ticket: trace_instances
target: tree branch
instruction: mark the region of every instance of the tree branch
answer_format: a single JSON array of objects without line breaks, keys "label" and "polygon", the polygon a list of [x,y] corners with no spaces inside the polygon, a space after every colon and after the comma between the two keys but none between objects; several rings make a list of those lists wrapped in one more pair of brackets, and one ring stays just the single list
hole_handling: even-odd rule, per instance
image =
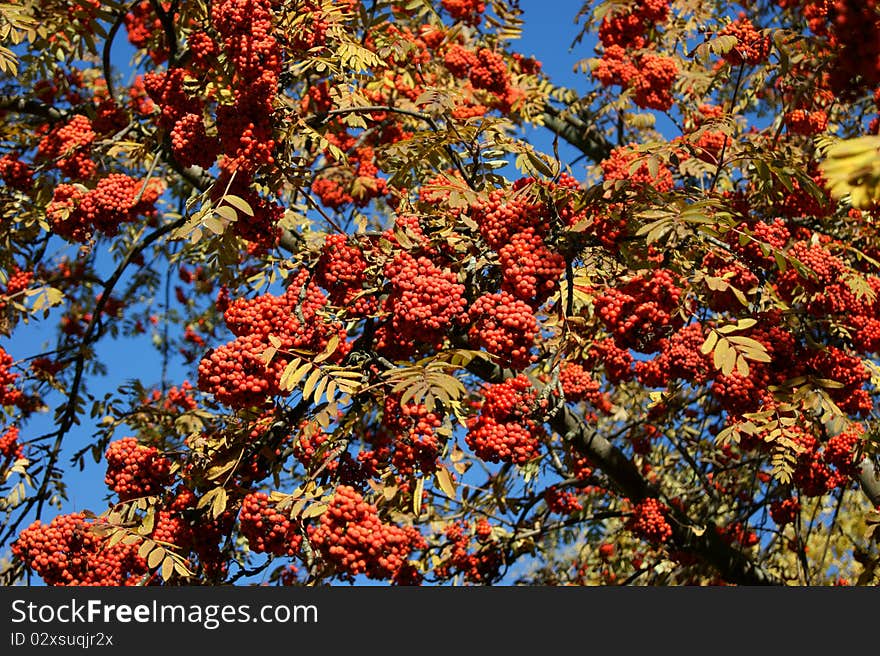
[{"label": "tree branch", "polygon": [[588,124],[580,117],[566,110],[560,110],[547,103],[542,116],[544,126],[551,131],[579,150],[586,157],[596,163],[606,159],[611,153],[613,146],[595,126]]},{"label": "tree branch", "polygon": [[[608,440],[594,431],[566,405],[550,421],[550,426],[578,451],[589,458],[593,464],[605,473],[620,493],[635,503],[650,497],[659,497],[659,491],[647,483],[631,460]],[[774,585],[780,583],[746,556],[722,540],[713,522],[696,522],[674,507],[670,511],[673,533],[672,540],[680,549],[695,553],[718,570],[722,577],[729,582],[747,585]],[[474,358],[466,368],[487,382],[500,382],[508,376],[503,369],[481,358]],[[699,535],[692,529],[697,527],[703,532]]]},{"label": "tree branch", "polygon": [[0,110],[5,111],[11,111],[17,113],[38,116],[54,122],[63,120],[68,117],[68,113],[64,111],[60,110],[40,101],[16,96],[0,96]]}]

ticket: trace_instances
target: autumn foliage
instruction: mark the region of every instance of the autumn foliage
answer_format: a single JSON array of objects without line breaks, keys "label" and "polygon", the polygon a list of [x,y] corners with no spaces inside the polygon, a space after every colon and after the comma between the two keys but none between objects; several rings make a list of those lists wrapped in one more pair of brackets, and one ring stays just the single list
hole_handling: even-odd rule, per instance
[{"label": "autumn foliage", "polygon": [[[573,45],[587,94],[556,86],[535,57],[516,51],[522,12],[514,0],[219,0],[118,2],[29,0],[1,6],[0,271],[0,501],[4,583],[39,580],[50,585],[356,584],[367,579],[388,584],[871,585],[880,575],[877,399],[880,382],[880,7],[872,0],[766,0],[744,3],[648,0],[586,2],[578,15],[557,17],[581,30]],[[80,469],[98,469],[107,487],[104,506],[65,512]],[[100,346],[114,340],[140,345],[136,354],[161,364],[161,380],[143,375],[134,361],[100,360]],[[554,145],[543,152],[526,137],[540,132]]]}]

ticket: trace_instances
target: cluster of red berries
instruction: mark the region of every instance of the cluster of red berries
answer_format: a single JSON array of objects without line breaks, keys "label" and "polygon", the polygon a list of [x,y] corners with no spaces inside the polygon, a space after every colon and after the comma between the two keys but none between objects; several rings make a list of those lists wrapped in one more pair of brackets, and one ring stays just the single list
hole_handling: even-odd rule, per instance
[{"label": "cluster of red berries", "polygon": [[608,158],[599,163],[603,172],[603,176],[606,181],[627,181],[631,187],[636,190],[647,188],[652,188],[660,192],[670,191],[674,186],[674,181],[670,169],[660,162],[656,170],[656,175],[652,175],[651,168],[646,161],[639,166],[635,166],[641,156],[636,149],[636,144],[630,144],[626,146],[620,146],[613,149]]},{"label": "cluster of red berries", "polygon": [[442,445],[437,430],[443,425],[439,415],[429,411],[424,404],[409,403],[401,405],[396,397],[388,395],[385,401],[385,410],[382,424],[391,430],[393,437],[393,452],[391,460],[400,475],[410,475],[417,470],[428,475],[437,469],[437,460]]},{"label": "cluster of red berries", "polygon": [[339,572],[354,575],[362,574],[372,579],[394,579],[406,569],[407,561],[411,553],[425,548],[426,544],[418,530],[410,526],[400,527],[382,522],[375,506],[367,502],[357,490],[350,486],[339,485],[317,525],[308,527],[309,542],[325,561]]},{"label": "cluster of red berries", "polygon": [[94,176],[97,171],[97,166],[91,156],[91,148],[96,136],[91,121],[85,116],[78,114],[65,123],[55,127],[40,140],[37,149],[37,156],[41,159],[53,162],[62,173],[73,180],[85,180]]},{"label": "cluster of red berries", "polygon": [[10,464],[23,457],[24,453],[24,449],[19,440],[20,432],[18,426],[10,426],[0,437],[0,465],[4,466]]},{"label": "cluster of red berries", "polygon": [[874,404],[869,392],[862,387],[870,380],[870,375],[860,357],[832,346],[823,350],[817,351],[807,357],[807,365],[809,370],[819,378],[834,381],[839,385],[827,390],[828,394],[844,412],[859,416],[865,416],[872,411]]},{"label": "cluster of red berries", "polygon": [[394,353],[418,351],[421,344],[433,349],[441,348],[443,343],[451,328],[463,324],[466,319],[465,285],[460,284],[455,273],[436,267],[430,259],[424,256],[416,258],[401,250],[385,267],[385,274],[391,284],[391,292],[383,302],[382,309],[389,317],[377,331],[376,347],[383,352]]},{"label": "cluster of red berries", "polygon": [[19,160],[19,153],[5,153],[0,159],[0,178],[9,188],[21,191],[29,191],[33,185],[33,172],[30,166],[26,163]]},{"label": "cluster of red berries", "polygon": [[612,406],[608,394],[601,391],[601,385],[581,364],[574,362],[566,362],[559,370],[559,380],[566,402],[577,403],[585,401],[598,411],[606,414],[610,413]]},{"label": "cluster of red berries", "polygon": [[478,414],[467,421],[466,443],[478,457],[488,462],[509,462],[522,465],[537,457],[540,453],[545,431],[541,423],[534,418],[539,408],[536,390],[524,375],[520,374],[501,383],[485,386]]},{"label": "cluster of red berries", "polygon": [[603,367],[606,379],[611,383],[617,383],[633,379],[634,373],[634,358],[628,349],[619,347],[612,336],[598,341],[591,346],[588,353],[590,362],[595,362]]},{"label": "cluster of red berries", "polygon": [[659,340],[659,354],[651,360],[638,361],[635,365],[637,377],[642,384],[653,387],[662,387],[667,385],[670,380],[680,379],[699,384],[707,380],[712,369],[710,357],[700,351],[705,339],[703,327],[699,322],[693,322],[674,333],[671,337]]},{"label": "cluster of red berries", "polygon": [[[490,247],[498,252],[502,277],[502,290],[537,308],[558,288],[559,278],[565,268],[565,258],[546,244],[545,238],[552,214],[549,202],[536,197],[530,188],[536,181],[531,178],[523,178],[516,181],[510,190],[497,189],[472,203],[469,208],[470,215],[477,224],[480,234]],[[569,224],[575,223],[581,218],[564,205],[554,208],[557,214]],[[549,186],[551,191],[557,187],[578,187],[575,180],[567,176],[559,182]]]},{"label": "cluster of red berries", "polygon": [[219,144],[216,138],[208,136],[202,116],[197,114],[186,113],[175,124],[170,133],[171,144],[175,159],[184,167],[197,166],[208,168],[215,162],[218,152]]},{"label": "cluster of red berries", "polygon": [[533,228],[529,228],[512,236],[510,242],[500,248],[499,253],[502,275],[502,290],[509,292],[515,297],[536,307],[541,305],[558,287],[560,277],[565,270],[565,259],[561,254],[550,250],[546,245],[542,237],[535,232]]},{"label": "cluster of red berries", "polygon": [[785,114],[784,119],[785,125],[791,133],[808,136],[813,136],[823,132],[827,129],[829,120],[826,111],[821,109],[813,111],[802,109],[795,109]]},{"label": "cluster of red berries", "polygon": [[532,352],[534,341],[539,331],[536,318],[530,306],[507,292],[486,294],[476,299],[468,313],[472,324],[468,332],[470,343],[474,348],[483,348],[488,352],[498,357],[500,363],[516,370],[521,370],[528,366],[535,358]]},{"label": "cluster of red berries", "polygon": [[727,286],[723,288],[711,287],[706,282],[706,302],[711,309],[717,312],[728,312],[738,310],[744,306],[739,297],[733,290],[741,292],[743,297],[760,284],[760,280],[754,272],[736,259],[723,256],[716,252],[710,250],[705,256],[702,263],[703,268],[709,276],[723,280]]},{"label": "cluster of red berries", "polygon": [[[129,42],[138,49],[148,49],[148,53],[154,64],[162,64],[167,58],[166,47],[164,43],[165,36],[161,21],[153,7],[153,3],[149,0],[142,0],[132,6],[123,19],[127,30]],[[171,8],[171,2],[160,3],[164,11],[169,12]]]},{"label": "cluster of red berries", "polygon": [[637,106],[647,109],[668,110],[673,104],[671,88],[678,74],[678,67],[675,60],[647,50],[649,31],[657,24],[665,21],[668,16],[669,0],[650,0],[627,7],[621,11],[611,12],[604,17],[599,29],[599,38],[602,48],[601,57],[592,75],[604,86],[618,85],[633,90],[633,99]]},{"label": "cluster of red berries", "polygon": [[241,533],[248,539],[249,547],[253,552],[292,556],[299,551],[302,538],[297,522],[291,521],[290,517],[270,503],[269,496],[261,491],[247,494],[242,502],[239,519]]},{"label": "cluster of red berries", "polygon": [[615,45],[637,49],[643,48],[646,44],[645,35],[656,25],[667,20],[669,12],[670,0],[645,0],[625,7],[615,8],[603,17],[598,33],[600,41],[603,46],[607,47]]},{"label": "cluster of red berries", "polygon": [[274,36],[272,0],[221,0],[213,4],[211,11],[212,22],[222,41],[224,51],[234,65],[234,103],[220,106],[217,112],[217,127],[223,150],[226,155],[223,165],[225,171],[240,170],[251,174],[261,166],[272,164],[274,146],[272,113],[281,67],[280,46]]},{"label": "cluster of red berries", "polygon": [[345,306],[353,301],[357,303],[353,297],[359,293],[366,278],[367,263],[362,250],[358,246],[351,243],[348,236],[343,234],[331,234],[326,237],[320,256],[315,268],[315,282],[327,291],[330,302],[336,305]]},{"label": "cluster of red berries", "polygon": [[824,495],[839,485],[847,482],[847,478],[831,469],[822,457],[821,446],[816,437],[803,428],[796,426],[791,429],[791,436],[799,450],[794,470],[792,474],[792,481],[802,495],[809,497],[814,497]]},{"label": "cluster of red berries", "polygon": [[251,299],[238,299],[227,306],[224,316],[227,327],[236,335],[236,339],[208,353],[199,364],[199,389],[213,394],[219,402],[237,408],[261,405],[271,396],[281,394],[280,377],[286,365],[286,358],[279,354],[267,365],[263,355],[270,346],[270,334],[280,340],[279,350],[303,349],[320,354],[334,334],[339,338],[339,345],[330,362],[338,362],[352,346],[345,341],[345,331],[340,323],[326,319],[322,314],[327,302],[326,296],[309,277],[309,271],[303,270],[291,282],[284,294],[280,296],[268,294]]},{"label": "cluster of red berries", "polygon": [[770,50],[770,38],[759,31],[742,12],[739,17],[720,31],[718,36],[733,36],[737,40],[735,46],[722,56],[726,61],[733,65],[745,64],[750,65],[758,65],[767,60]]},{"label": "cluster of red berries", "polygon": [[0,347],[0,406],[15,406],[22,407],[26,402],[26,397],[22,392],[14,387],[15,383],[19,375],[9,370],[14,361],[10,354]]},{"label": "cluster of red berries", "polygon": [[91,529],[91,522],[81,513],[56,516],[47,526],[37,520],[21,532],[11,547],[13,556],[39,575],[48,586],[107,586],[138,585],[148,572],[147,563],[138,554],[138,546],[119,543],[109,548]]},{"label": "cluster of red berries", "polygon": [[125,501],[135,498],[154,495],[162,491],[169,482],[171,462],[161,454],[156,447],[139,444],[135,437],[127,437],[110,443],[104,455],[107,465],[105,482],[109,488],[116,492],[120,501]]},{"label": "cluster of red berries", "polygon": [[[17,267],[9,274],[5,290],[3,294],[7,299],[15,298],[24,292],[30,285],[34,279],[34,272],[27,270],[22,270]],[[6,305],[5,301],[0,300],[0,310]]]},{"label": "cluster of red berries", "polygon": [[145,182],[134,179],[124,174],[110,174],[98,181],[94,189],[88,190],[76,185],[60,184],[55,188],[52,200],[45,211],[52,224],[53,231],[71,241],[86,242],[96,232],[109,236],[116,235],[121,224],[134,222],[141,216],[154,216],[155,204],[163,190],[163,183],[154,177]]},{"label": "cluster of red berries", "polygon": [[479,228],[480,234],[494,251],[500,251],[515,235],[529,230],[543,237],[547,232],[550,216],[547,206],[539,199],[531,196],[527,187],[535,181],[531,178],[520,178],[513,185],[510,191],[503,189],[495,189],[473,201],[469,208],[470,215]]},{"label": "cluster of red berries", "polygon": [[660,545],[668,541],[672,534],[672,528],[666,519],[668,508],[662,502],[655,498],[646,498],[635,506],[632,516],[626,521],[626,528],[631,531],[637,536],[655,545]]},{"label": "cluster of red berries", "polygon": [[753,546],[759,542],[759,538],[755,532],[747,529],[741,522],[734,522],[725,526],[716,526],[715,529],[720,538],[729,545],[735,544],[741,547],[747,548]]},{"label": "cluster of red berries", "polygon": [[710,392],[721,408],[731,414],[738,414],[757,411],[763,404],[772,402],[772,394],[766,390],[771,381],[766,367],[759,366],[761,363],[749,363],[749,376],[742,376],[739,372],[735,371],[728,375],[724,375],[719,372],[714,378]]},{"label": "cluster of red berries", "polygon": [[845,476],[856,478],[858,474],[858,468],[857,455],[865,438],[863,424],[854,424],[846,430],[828,439],[824,445],[823,458],[826,462],[834,466],[838,472]]},{"label": "cluster of red berries", "polygon": [[799,498],[795,496],[771,502],[769,506],[769,513],[774,522],[781,527],[794,522],[801,509]]},{"label": "cluster of red berries", "polygon": [[647,353],[655,352],[660,346],[660,340],[668,336],[683,323],[678,311],[683,291],[677,284],[674,274],[666,269],[654,269],[647,273],[637,275],[621,286],[610,288],[594,298],[594,306],[597,314],[621,348],[628,348]]},{"label": "cluster of red berries", "polygon": [[876,0],[800,0],[810,28],[816,34],[827,38],[830,51],[836,54],[830,73],[831,88],[836,94],[850,97],[877,86],[880,80],[880,19],[877,12],[878,6]]},{"label": "cluster of red berries", "polygon": [[775,253],[782,250],[789,240],[791,235],[786,223],[783,219],[778,218],[770,223],[759,221],[750,224],[744,222],[739,224],[726,234],[726,241],[739,258],[758,269],[764,269],[771,268],[775,261]]},{"label": "cluster of red berries", "polygon": [[485,10],[487,4],[482,0],[441,0],[442,6],[454,21],[463,23],[477,27],[482,19],[482,15]]},{"label": "cluster of red berries", "polygon": [[573,514],[583,509],[576,493],[570,491],[564,490],[557,486],[550,486],[544,492],[543,499],[549,511],[552,513],[567,515]]},{"label": "cluster of red berries", "polygon": [[[491,526],[483,519],[472,531],[466,522],[454,522],[445,530],[445,536],[449,544],[443,562],[434,569],[435,575],[441,579],[448,579],[460,572],[467,583],[481,584],[490,583],[497,578],[503,561],[503,555],[497,542],[491,539]],[[476,537],[477,546],[471,551],[471,543]],[[485,531],[488,525],[489,531]]]}]

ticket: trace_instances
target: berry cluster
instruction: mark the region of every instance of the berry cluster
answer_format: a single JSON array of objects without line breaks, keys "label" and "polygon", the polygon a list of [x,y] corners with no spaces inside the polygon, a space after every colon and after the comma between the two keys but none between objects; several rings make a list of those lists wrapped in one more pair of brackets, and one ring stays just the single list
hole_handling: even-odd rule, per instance
[{"label": "berry cluster", "polygon": [[789,240],[791,235],[785,221],[777,218],[771,224],[760,220],[750,224],[744,222],[739,224],[727,233],[726,238],[727,242],[740,259],[759,270],[772,268],[775,262],[775,253],[783,249]]},{"label": "berry cluster", "polygon": [[830,75],[831,88],[834,92],[847,98],[857,95],[866,89],[875,88],[880,81],[880,17],[878,17],[876,0],[800,0],[810,29],[818,35],[826,37],[828,41],[829,51],[835,54]]},{"label": "berry cluster", "polygon": [[47,526],[37,520],[21,532],[11,548],[13,556],[39,575],[48,586],[106,586],[139,585],[148,571],[147,564],[138,554],[138,545],[128,545],[121,543],[108,547],[91,529],[91,523],[82,512],[57,516]]},{"label": "berry cluster", "polygon": [[297,522],[291,521],[289,517],[271,504],[267,494],[260,492],[247,494],[242,501],[239,519],[241,533],[248,539],[249,548],[254,552],[278,555],[294,556],[299,550],[302,538]]},{"label": "berry cluster", "polygon": [[521,370],[528,366],[536,357],[531,354],[535,338],[539,332],[536,318],[530,306],[507,292],[486,294],[477,298],[469,310],[468,314],[472,324],[468,332],[470,343],[474,348],[482,348],[499,358],[499,362],[516,370]]},{"label": "berry cluster", "polygon": [[637,504],[626,524],[626,528],[631,531],[637,536],[655,545],[660,545],[668,541],[672,534],[672,529],[666,518],[669,509],[656,498],[647,498]]},{"label": "berry cluster", "polygon": [[630,380],[634,377],[634,359],[629,350],[618,346],[614,338],[610,337],[594,342],[588,352],[588,365],[594,363],[603,367],[606,379],[611,383],[617,383]]},{"label": "berry cluster", "polygon": [[109,488],[116,492],[120,501],[125,501],[135,498],[154,495],[162,491],[169,481],[171,462],[161,454],[156,447],[139,444],[135,437],[127,437],[110,443],[104,455],[107,465],[105,482]]},{"label": "berry cluster", "polygon": [[5,153],[0,159],[0,178],[9,188],[21,191],[29,191],[33,185],[33,172],[30,166],[26,163],[19,160],[19,153]]},{"label": "berry cluster", "polygon": [[464,297],[465,287],[458,282],[456,274],[448,270],[439,269],[426,257],[416,258],[401,250],[385,267],[385,274],[391,283],[391,292],[381,305],[389,319],[377,330],[376,346],[380,351],[392,354],[404,352],[410,354],[425,346],[431,349],[440,349],[451,328],[466,322],[466,301]]},{"label": "berry cluster", "polygon": [[660,349],[660,341],[682,325],[682,320],[678,312],[682,290],[677,284],[673,273],[665,269],[655,269],[647,273],[637,275],[620,287],[613,287],[594,297],[594,306],[598,316],[612,334],[618,346],[650,354]]},{"label": "berry cluster", "polygon": [[468,419],[466,442],[478,457],[488,462],[510,462],[516,464],[525,464],[539,455],[545,432],[543,426],[534,417],[539,408],[536,390],[525,376],[521,374],[500,383],[484,387],[479,414]]},{"label": "berry cluster", "polygon": [[[444,532],[449,545],[445,551],[446,559],[433,570],[439,579],[449,579],[457,573],[462,573],[465,582],[480,584],[490,583],[498,577],[503,560],[503,555],[497,542],[490,539],[491,529],[487,522],[483,521],[470,532],[470,526],[465,522],[454,522]],[[477,544],[474,550],[470,550],[471,542],[475,537]],[[486,532],[487,525],[490,530]]]},{"label": "berry cluster", "polygon": [[808,136],[812,136],[822,133],[827,129],[829,119],[825,110],[819,110],[811,111],[804,109],[795,109],[785,114],[784,119],[785,125],[791,133]]},{"label": "berry cluster", "polygon": [[502,275],[502,290],[509,292],[515,297],[538,308],[558,287],[560,277],[565,270],[565,259],[561,254],[550,250],[540,235],[532,228],[528,228],[523,231],[513,235],[510,242],[500,248],[499,253]]},{"label": "berry cluster", "polygon": [[[129,12],[125,15],[124,20],[128,35],[129,42],[138,49],[147,49],[152,61],[156,64],[162,64],[167,58],[167,54],[164,39],[165,35],[160,18],[156,13],[150,0],[142,0],[132,6]],[[170,1],[161,3],[163,11],[170,12],[171,5]]]},{"label": "berry cluster", "polygon": [[550,486],[544,492],[543,499],[548,509],[551,513],[556,513],[566,515],[571,515],[583,509],[582,505],[574,492],[564,490],[556,486]]},{"label": "berry cluster", "polygon": [[827,390],[828,394],[844,412],[858,416],[866,416],[873,408],[873,401],[868,391],[862,387],[870,380],[870,374],[860,358],[833,346],[816,352],[806,357],[808,369],[818,378],[834,381],[837,385]]},{"label": "berry cluster", "polygon": [[573,362],[567,362],[560,367],[559,380],[566,401],[571,403],[588,402],[595,409],[606,414],[610,413],[612,406],[608,394],[601,391],[601,386],[580,363]]},{"label": "berry cluster", "polygon": [[745,64],[750,65],[757,65],[767,60],[770,50],[770,38],[759,31],[745,15],[741,13],[739,17],[720,31],[718,36],[732,36],[736,38],[736,45],[723,56],[726,61],[733,65]]},{"label": "berry cluster", "polygon": [[634,166],[642,156],[636,149],[636,144],[631,144],[614,148],[608,158],[599,163],[603,172],[603,176],[606,181],[627,181],[631,188],[638,190],[649,187],[661,192],[669,191],[675,186],[670,168],[662,164],[657,167],[656,175],[653,175],[647,161],[638,167]]},{"label": "berry cluster", "polygon": [[20,432],[18,426],[10,426],[0,437],[0,462],[4,467],[9,464],[23,457],[24,453],[23,447],[19,441],[19,436]]},{"label": "berry cluster", "polygon": [[72,242],[87,242],[95,231],[108,236],[116,235],[121,224],[134,222],[141,216],[153,216],[156,210],[154,206],[163,190],[163,183],[154,177],[145,182],[136,180],[124,174],[110,174],[100,180],[94,189],[86,190],[76,185],[60,184],[55,188],[52,200],[46,208],[46,213],[52,224],[53,231]]},{"label": "berry cluster", "polygon": [[594,77],[605,87],[616,85],[633,90],[634,103],[641,108],[667,111],[673,104],[671,88],[678,74],[678,65],[674,59],[657,54],[647,49],[649,32],[656,24],[664,22],[668,18],[669,0],[650,0],[631,5],[623,10],[612,12],[604,17],[599,29],[599,37],[602,52],[598,63],[593,72]]},{"label": "berry cluster", "polygon": [[669,13],[670,0],[646,0],[620,8],[614,8],[603,18],[598,31],[599,39],[603,46],[608,47],[615,45],[637,49],[643,48],[647,44],[645,36],[655,25],[666,21]]},{"label": "berry cluster", "polygon": [[852,478],[856,478],[858,474],[858,468],[857,455],[865,438],[863,424],[853,424],[850,428],[828,439],[824,446],[823,459],[829,464],[833,465],[840,474]]},{"label": "berry cluster", "polygon": [[97,171],[97,166],[91,157],[91,148],[96,136],[91,121],[85,116],[78,114],[65,123],[54,128],[42,138],[37,147],[37,157],[53,162],[62,173],[73,180],[85,180],[94,176]]},{"label": "berry cluster", "polygon": [[795,496],[771,502],[769,506],[769,513],[774,522],[781,527],[794,522],[801,509],[799,498]]},{"label": "berry cluster", "polygon": [[349,243],[349,236],[342,234],[331,234],[326,237],[315,271],[314,279],[317,284],[327,291],[330,302],[336,305],[347,306],[361,290],[366,278],[367,263],[362,250],[357,246]]},{"label": "berry cluster", "polygon": [[24,394],[14,386],[19,375],[9,370],[15,359],[0,346],[0,406],[14,406],[23,407],[27,400]]},{"label": "berry cluster", "polygon": [[659,387],[666,386],[670,380],[679,379],[700,384],[707,380],[713,368],[710,357],[700,350],[706,337],[701,323],[693,322],[674,333],[670,338],[659,340],[659,353],[654,359],[637,362],[635,366],[638,379],[646,386]]},{"label": "berry cluster", "polygon": [[442,0],[441,4],[454,21],[461,22],[475,27],[479,25],[482,19],[482,14],[487,6],[483,0]]},{"label": "berry cluster", "polygon": [[280,46],[274,36],[272,0],[220,0],[212,5],[211,14],[212,22],[219,35],[225,52],[233,64],[235,71],[233,79],[234,103],[220,106],[217,112],[217,128],[226,158],[222,165],[225,171],[239,170],[251,174],[261,166],[272,164],[274,147],[272,115],[281,67]]},{"label": "berry cluster", "polygon": [[417,470],[428,475],[437,469],[437,460],[442,446],[437,431],[442,425],[441,419],[434,412],[429,412],[424,404],[407,403],[401,406],[397,398],[389,394],[385,401],[385,411],[383,417],[383,424],[390,429],[393,435],[393,453],[391,457],[392,463],[400,475],[411,475]]},{"label": "berry cluster", "polygon": [[340,344],[330,361],[337,362],[346,354],[350,346],[345,340],[345,330],[339,323],[323,318],[322,312],[326,305],[326,296],[309,277],[308,271],[304,270],[296,276],[282,296],[268,294],[251,299],[238,299],[229,305],[224,314],[225,323],[237,339],[211,351],[200,361],[198,386],[200,390],[214,394],[218,401],[233,408],[242,408],[265,403],[269,396],[280,394],[280,377],[286,365],[286,358],[279,354],[267,364],[263,355],[270,346],[270,334],[280,340],[279,350],[303,349],[316,353],[324,350],[333,334],[339,338]]},{"label": "berry cluster", "polygon": [[365,501],[362,495],[350,486],[340,485],[321,517],[317,526],[309,526],[308,535],[310,543],[326,562],[339,572],[353,575],[362,574],[372,579],[394,579],[407,570],[407,559],[412,552],[425,548],[425,540],[416,529],[410,526],[400,527],[382,522],[375,506]]}]

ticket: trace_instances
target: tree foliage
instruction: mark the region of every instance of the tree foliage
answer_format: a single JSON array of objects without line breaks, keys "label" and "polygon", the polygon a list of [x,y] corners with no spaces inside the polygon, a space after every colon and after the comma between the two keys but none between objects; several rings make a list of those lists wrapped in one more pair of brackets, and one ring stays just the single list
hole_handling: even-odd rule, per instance
[{"label": "tree foliage", "polygon": [[[851,0],[608,0],[586,3],[575,18],[583,30],[574,43],[587,94],[556,86],[536,60],[516,52],[523,14],[516,0],[133,0],[28,0],[0,5],[2,306],[0,484],[6,583],[35,575],[50,585],[196,585],[265,580],[284,585],[356,583],[365,578],[391,584],[875,584],[878,573],[877,387],[880,382],[880,169],[880,14],[874,3]],[[93,460],[106,469],[107,506],[65,515],[69,468]],[[130,379],[133,363],[98,360],[100,343],[152,335],[163,380]],[[25,352],[16,337],[37,330],[52,337],[45,352]],[[552,152],[541,152],[525,137],[540,129],[554,136]],[[560,159],[561,141],[580,152],[575,163]],[[49,433],[33,429],[45,412],[54,419]],[[126,38],[134,58],[119,62]]]}]

